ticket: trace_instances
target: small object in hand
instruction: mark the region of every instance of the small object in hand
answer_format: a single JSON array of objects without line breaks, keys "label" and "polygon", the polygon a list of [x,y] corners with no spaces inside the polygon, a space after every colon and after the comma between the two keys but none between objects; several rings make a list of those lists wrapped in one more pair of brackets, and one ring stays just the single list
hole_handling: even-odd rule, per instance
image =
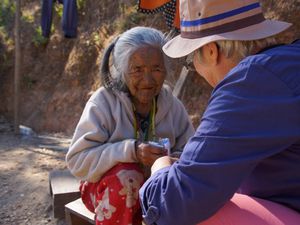
[{"label": "small object in hand", "polygon": [[164,148],[164,147],[161,143],[153,141],[148,141],[148,145],[149,144],[152,146],[160,148]]},{"label": "small object in hand", "polygon": [[171,145],[169,139],[170,138],[162,138],[158,141],[163,145],[164,149],[166,149],[168,155],[170,155],[171,151]]},{"label": "small object in hand", "polygon": [[168,155],[170,155],[170,143],[169,138],[161,138],[157,141],[159,142],[151,141],[148,142],[148,143],[153,146],[161,148],[163,148]]}]

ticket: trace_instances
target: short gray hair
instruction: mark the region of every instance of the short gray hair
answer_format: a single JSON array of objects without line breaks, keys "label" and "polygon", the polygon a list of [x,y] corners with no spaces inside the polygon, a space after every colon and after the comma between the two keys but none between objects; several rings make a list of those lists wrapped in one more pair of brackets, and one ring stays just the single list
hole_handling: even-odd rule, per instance
[{"label": "short gray hair", "polygon": [[233,60],[237,61],[237,62],[248,56],[253,54],[258,50],[277,44],[276,39],[273,37],[270,37],[262,39],[247,41],[236,41],[224,40],[216,41],[217,46],[218,46],[220,51],[223,53],[226,58],[233,58]]},{"label": "short gray hair", "polygon": [[[100,73],[103,86],[109,89],[115,89],[122,90],[126,89],[124,76],[127,72],[129,67],[129,59],[132,54],[138,49],[144,47],[150,46],[159,49],[162,53],[164,58],[164,65],[166,70],[167,76],[170,71],[170,60],[162,51],[162,46],[169,40],[162,32],[158,30],[153,28],[141,27],[136,27],[128,30],[122,34],[118,37],[109,45],[104,53],[103,58],[101,64]],[[109,58],[112,53],[112,68],[110,68],[109,63]]]}]

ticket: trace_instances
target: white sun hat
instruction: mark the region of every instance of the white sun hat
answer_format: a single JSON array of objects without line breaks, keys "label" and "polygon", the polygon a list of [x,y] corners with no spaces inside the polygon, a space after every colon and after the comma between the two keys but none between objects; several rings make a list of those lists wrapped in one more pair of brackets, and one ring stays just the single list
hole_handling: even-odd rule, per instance
[{"label": "white sun hat", "polygon": [[275,35],[287,29],[292,24],[285,22],[265,19],[259,1],[255,0],[180,0],[180,27],[181,33],[163,46],[163,50],[168,57],[177,58],[182,57],[187,55],[206,44],[220,40],[256,40]]}]

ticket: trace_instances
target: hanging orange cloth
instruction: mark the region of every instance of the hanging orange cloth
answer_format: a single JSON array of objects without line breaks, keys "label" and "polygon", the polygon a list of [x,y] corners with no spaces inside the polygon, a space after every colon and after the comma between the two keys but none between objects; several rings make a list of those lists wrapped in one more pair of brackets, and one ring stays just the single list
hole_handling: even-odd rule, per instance
[{"label": "hanging orange cloth", "polygon": [[180,27],[179,8],[179,0],[139,0],[138,3],[138,11],[142,12],[143,13],[152,14],[157,13],[162,11],[164,16],[165,16],[166,22],[169,28],[173,28],[174,26],[179,32]]}]

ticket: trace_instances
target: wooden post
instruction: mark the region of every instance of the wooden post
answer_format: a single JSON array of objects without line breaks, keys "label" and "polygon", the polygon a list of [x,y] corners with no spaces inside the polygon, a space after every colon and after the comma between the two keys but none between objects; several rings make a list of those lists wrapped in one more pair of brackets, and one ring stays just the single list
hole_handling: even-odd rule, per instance
[{"label": "wooden post", "polygon": [[15,134],[18,134],[19,132],[19,100],[20,80],[20,76],[21,58],[20,39],[20,23],[21,5],[21,0],[16,0],[16,4],[15,23],[15,62],[14,81],[14,130]]},{"label": "wooden post", "polygon": [[189,73],[189,70],[184,66],[183,66],[180,74],[178,79],[176,83],[173,91],[173,96],[174,94],[177,98],[181,97],[179,96],[183,88],[183,86],[186,80]]}]

